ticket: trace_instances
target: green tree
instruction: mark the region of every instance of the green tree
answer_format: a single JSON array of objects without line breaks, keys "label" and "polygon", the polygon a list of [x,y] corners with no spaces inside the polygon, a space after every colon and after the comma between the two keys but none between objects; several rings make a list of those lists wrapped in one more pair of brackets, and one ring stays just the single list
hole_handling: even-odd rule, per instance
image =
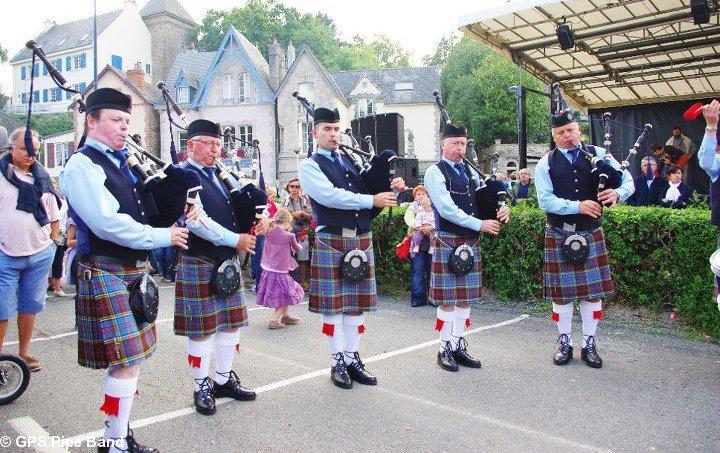
[{"label": "green tree", "polygon": [[8,57],[7,55],[7,51],[0,43],[0,63],[2,63],[6,62]]},{"label": "green tree", "polygon": [[[445,104],[453,121],[467,125],[470,133],[478,149],[486,148],[498,139],[505,143],[517,143],[517,117],[516,96],[508,90],[509,86],[521,85],[538,90],[544,89],[540,81],[505,58],[467,37],[463,37],[448,55],[441,77],[443,93]],[[549,137],[549,127],[547,117],[549,106],[548,99],[538,95],[528,94],[526,102],[527,106],[528,142],[546,142]]]},{"label": "green tree", "polygon": [[[6,95],[5,95],[2,89],[2,87],[0,87],[0,109],[3,109],[7,103],[9,99],[10,98]],[[2,63],[6,62],[8,58],[7,54],[7,50],[0,43],[0,63]]]},{"label": "green tree", "polygon": [[427,55],[422,59],[423,63],[428,66],[444,66],[445,63],[450,53],[459,40],[458,36],[454,32],[441,37],[433,54]]},{"label": "green tree", "polygon": [[274,38],[285,48],[290,41],[297,47],[305,43],[320,61],[330,70],[388,67],[400,67],[409,65],[409,54],[397,43],[382,35],[377,36],[372,40],[347,43],[340,40],[334,21],[324,13],[302,13],[295,8],[286,6],[274,0],[250,0],[242,7],[236,7],[226,11],[209,10],[196,32],[199,37],[199,48],[207,52],[216,50],[229,26],[233,26],[258,48],[263,55],[268,59],[268,47]]}]

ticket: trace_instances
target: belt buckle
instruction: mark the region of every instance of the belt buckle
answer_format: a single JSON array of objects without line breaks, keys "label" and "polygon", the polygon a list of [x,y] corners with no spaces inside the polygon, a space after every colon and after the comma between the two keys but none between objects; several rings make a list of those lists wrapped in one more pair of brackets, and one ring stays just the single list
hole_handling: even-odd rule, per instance
[{"label": "belt buckle", "polygon": [[357,229],[351,229],[343,227],[342,230],[342,237],[346,238],[355,237],[357,236]]},{"label": "belt buckle", "polygon": [[576,224],[571,224],[564,222],[563,221],[563,225],[562,229],[565,231],[571,232],[575,232],[576,230]]},{"label": "belt buckle", "polygon": [[90,269],[86,269],[81,272],[80,277],[81,277],[83,281],[90,281],[92,277],[92,272]]}]

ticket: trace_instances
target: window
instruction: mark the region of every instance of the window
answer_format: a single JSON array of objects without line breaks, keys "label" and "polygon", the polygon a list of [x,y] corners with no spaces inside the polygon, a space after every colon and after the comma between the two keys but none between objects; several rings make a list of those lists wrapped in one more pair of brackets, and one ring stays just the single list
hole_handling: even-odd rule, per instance
[{"label": "window", "polygon": [[223,149],[237,149],[239,146],[239,144],[233,144],[233,137],[229,137],[224,133],[228,129],[231,135],[236,135],[236,130],[235,126],[225,125],[221,127],[221,132],[223,135]]},{"label": "window", "polygon": [[189,87],[185,86],[180,86],[182,87],[178,87],[177,97],[178,101],[178,103],[189,103],[190,99],[189,98]]},{"label": "window", "polygon": [[397,91],[413,90],[415,85],[411,82],[407,82],[405,83],[396,83],[394,89]]},{"label": "window", "polygon": [[113,67],[119,70],[123,70],[122,61],[122,57],[117,55],[111,55],[111,63]]},{"label": "window", "polygon": [[[311,103],[313,99],[314,89],[314,83],[310,82],[303,82],[298,84],[298,94],[306,99]],[[303,118],[307,112],[303,106],[298,103],[298,115]]]},{"label": "window", "polygon": [[55,160],[54,160],[56,168],[57,167],[65,166],[64,165],[67,159],[68,149],[68,143],[55,143],[54,150]]},{"label": "window", "polygon": [[21,100],[22,104],[27,104],[28,102],[28,98],[27,93],[22,93],[21,96]]},{"label": "window", "polygon": [[188,133],[186,132],[179,132],[178,140],[179,146],[179,151],[186,151],[187,149]]},{"label": "window", "polygon": [[80,55],[75,55],[73,58],[73,69],[77,70],[78,69],[80,68]]},{"label": "window", "polygon": [[[61,100],[61,96],[60,95],[60,99],[58,99],[58,89],[50,89],[50,102],[58,102],[56,101]],[[57,159],[56,162],[58,162]]]},{"label": "window", "polygon": [[359,98],[356,113],[357,113],[356,117],[360,117],[372,115],[374,114],[374,104],[371,99],[363,98]]},{"label": "window", "polygon": [[235,77],[231,74],[224,74],[222,80],[222,104],[229,104],[234,102],[236,95],[235,91],[236,91]]},{"label": "window", "polygon": [[145,66],[145,70],[146,74],[151,75],[151,64],[146,64]]},{"label": "window", "polygon": [[238,76],[237,89],[238,87],[238,98],[237,103],[245,103],[249,102],[249,98],[246,95],[246,74],[243,73]]},{"label": "window", "polygon": [[[238,138],[247,142],[252,142],[253,138],[253,130],[251,125],[240,125],[238,128]],[[241,145],[244,146],[246,145]]]},{"label": "window", "polygon": [[312,128],[312,123],[308,122],[300,122],[299,125],[299,132],[301,149],[301,153],[305,153],[309,149],[314,149],[314,142],[313,138],[311,134]]}]

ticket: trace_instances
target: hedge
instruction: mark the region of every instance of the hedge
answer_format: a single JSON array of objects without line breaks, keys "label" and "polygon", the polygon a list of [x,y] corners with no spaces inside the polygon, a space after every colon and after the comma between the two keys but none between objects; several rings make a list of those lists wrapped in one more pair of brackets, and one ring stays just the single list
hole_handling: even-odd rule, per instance
[{"label": "hedge", "polygon": [[[716,247],[717,229],[709,223],[709,210],[692,208],[677,210],[655,207],[639,207],[619,206],[606,210],[603,222],[616,292],[614,303],[621,303],[631,307],[645,307],[655,312],[674,309],[686,324],[714,338],[720,338],[720,314],[712,297],[713,275],[709,268],[708,259]],[[524,206],[512,207],[512,219],[496,238],[483,237],[484,282],[504,300],[531,301],[542,298],[542,267],[545,214],[537,208]],[[396,294],[409,292],[409,263],[399,261],[394,255],[394,247],[404,236],[406,229],[403,219],[404,208],[394,208],[391,217],[386,210],[375,219],[373,227],[378,285],[381,292]]]}]

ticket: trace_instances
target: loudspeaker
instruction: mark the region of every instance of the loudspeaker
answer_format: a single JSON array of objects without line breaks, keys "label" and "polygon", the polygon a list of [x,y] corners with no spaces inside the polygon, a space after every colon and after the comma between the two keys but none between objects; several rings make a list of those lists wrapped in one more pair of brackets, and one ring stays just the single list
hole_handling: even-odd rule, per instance
[{"label": "loudspeaker", "polygon": [[413,187],[418,185],[419,181],[419,164],[418,159],[402,158],[397,158],[396,177],[402,177],[408,187]]},{"label": "loudspeaker", "polygon": [[691,6],[691,14],[693,18],[695,25],[704,24],[710,22],[710,12],[708,2],[707,0],[691,0],[690,4]]},{"label": "loudspeaker", "polygon": [[[364,138],[369,134],[372,138],[372,142],[377,154],[386,149],[390,149],[396,152],[400,158],[405,155],[405,144],[404,121],[403,116],[397,113],[387,113],[385,114],[372,115],[353,119],[351,122],[351,127],[355,135]],[[368,151],[366,144],[361,145],[363,150]]]},{"label": "loudspeaker", "polygon": [[575,46],[574,39],[574,35],[572,31],[568,25],[563,23],[557,26],[556,34],[560,45],[561,50],[567,50],[572,48]]}]

